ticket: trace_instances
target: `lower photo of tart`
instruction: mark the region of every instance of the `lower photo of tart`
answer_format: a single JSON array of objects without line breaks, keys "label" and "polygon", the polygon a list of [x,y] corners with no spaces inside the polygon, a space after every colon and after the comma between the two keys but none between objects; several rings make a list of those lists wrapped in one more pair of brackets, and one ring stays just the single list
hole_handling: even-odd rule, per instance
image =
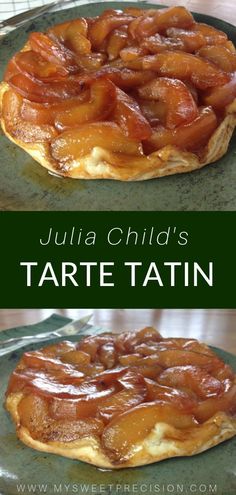
[{"label": "lower photo of tart", "polygon": [[82,461],[98,467],[112,469],[129,468],[154,463],[169,458],[199,454],[236,435],[236,376],[231,366],[222,360],[213,349],[193,338],[162,337],[155,328],[147,327],[134,332],[110,333],[106,332],[69,340],[61,340],[52,344],[42,344],[35,350],[23,351],[19,362],[9,378],[5,401],[5,406],[15,424],[17,437],[27,446],[37,450]]}]

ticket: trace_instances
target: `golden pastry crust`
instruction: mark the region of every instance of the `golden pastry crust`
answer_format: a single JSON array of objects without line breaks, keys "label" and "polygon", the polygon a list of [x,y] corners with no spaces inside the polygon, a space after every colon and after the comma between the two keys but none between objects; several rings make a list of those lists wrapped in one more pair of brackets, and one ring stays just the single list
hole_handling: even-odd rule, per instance
[{"label": "golden pastry crust", "polygon": [[[151,179],[181,173],[190,172],[201,168],[222,158],[227,152],[229,144],[236,126],[236,99],[226,108],[226,116],[211,137],[207,145],[202,151],[201,156],[188,151],[184,151],[174,146],[168,145],[157,151],[152,153],[146,157],[132,157],[129,164],[116,154],[99,147],[95,147],[90,154],[84,156],[80,159],[63,164],[57,161],[52,157],[49,143],[26,143],[18,139],[6,130],[5,122],[3,116],[1,116],[1,123],[3,131],[8,138],[34,158],[41,165],[53,173],[66,177],[78,179],[110,179],[122,181],[138,181]],[[2,105],[3,95],[9,88],[8,83],[0,83],[0,115]]]},{"label": "golden pastry crust", "polygon": [[136,444],[132,454],[126,461],[118,464],[112,463],[101,447],[99,440],[95,437],[85,438],[74,441],[68,443],[55,441],[43,442],[33,439],[28,429],[22,426],[17,407],[24,394],[14,393],[9,395],[6,401],[6,407],[16,425],[17,433],[18,438],[25,444],[32,448],[43,452],[52,453],[92,464],[101,468],[116,469],[134,467],[149,464],[173,457],[196,455],[209,449],[233,437],[236,433],[236,420],[222,412],[217,413],[207,421],[195,428],[189,429],[183,432],[165,423],[157,423],[151,432],[146,437],[143,441]]}]

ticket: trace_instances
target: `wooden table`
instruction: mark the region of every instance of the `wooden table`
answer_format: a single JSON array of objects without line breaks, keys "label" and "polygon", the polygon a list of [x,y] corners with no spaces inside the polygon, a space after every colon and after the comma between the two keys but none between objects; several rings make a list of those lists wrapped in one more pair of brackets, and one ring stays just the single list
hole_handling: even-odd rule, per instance
[{"label": "wooden table", "polygon": [[55,313],[75,319],[76,319],[93,311],[93,317],[91,322],[106,329],[116,331],[137,329],[148,325],[156,327],[165,336],[179,336],[196,338],[207,343],[226,350],[236,354],[236,310],[202,310],[198,309],[194,310],[173,309],[159,310],[145,310],[141,309],[137,310],[114,310],[98,309],[100,310],[60,309],[4,309],[0,311],[0,330],[16,326],[32,324],[40,321]]},{"label": "wooden table", "polygon": [[232,24],[236,25],[236,1],[234,0],[183,0],[179,1],[175,0],[150,0],[150,3],[154,3],[166,5],[170,6],[178,4],[186,6],[190,11],[211,15],[220,19],[225,20]]}]

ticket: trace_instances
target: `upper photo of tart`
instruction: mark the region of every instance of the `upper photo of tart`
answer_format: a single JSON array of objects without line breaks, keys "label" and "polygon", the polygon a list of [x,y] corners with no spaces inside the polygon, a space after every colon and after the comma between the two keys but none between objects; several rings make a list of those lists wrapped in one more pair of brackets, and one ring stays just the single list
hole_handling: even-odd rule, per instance
[{"label": "upper photo of tart", "polygon": [[[80,7],[81,15],[72,15],[70,19],[59,23],[48,23],[47,28],[35,30],[31,27],[19,49],[15,49],[5,65],[0,86],[0,104],[1,124],[3,132],[12,142],[34,158],[32,168],[43,166],[49,174],[72,179],[110,179],[128,182],[144,181],[193,171],[214,163],[214,171],[221,166],[221,159],[227,155],[236,123],[236,47],[228,33],[209,23],[202,22],[183,6],[157,8],[148,4],[142,9],[139,3],[117,2],[117,6],[96,4],[99,8],[97,12],[94,4]],[[92,209],[100,209],[106,198],[100,189],[102,184],[95,181],[98,206]],[[170,177],[167,185],[170,197],[176,194],[179,183]],[[163,202],[143,209],[173,209],[173,205]],[[106,189],[113,188],[113,202],[122,187],[106,183]],[[152,181],[153,193],[158,194],[163,184],[156,187],[156,181]],[[130,184],[132,190],[126,189],[133,197],[137,186]],[[185,183],[186,202],[191,190],[191,178],[187,192]],[[145,195],[139,190],[137,198],[145,201]],[[124,209],[141,209],[136,207],[123,204]],[[228,178],[232,184],[233,178],[228,170]],[[64,180],[59,187],[64,189],[66,185]],[[224,176],[219,186],[224,188]],[[202,209],[192,205],[187,209]],[[225,209],[213,207],[209,204],[209,209]],[[194,180],[202,180],[194,174]],[[142,192],[147,187],[142,183]],[[75,183],[71,189],[78,189]]]}]

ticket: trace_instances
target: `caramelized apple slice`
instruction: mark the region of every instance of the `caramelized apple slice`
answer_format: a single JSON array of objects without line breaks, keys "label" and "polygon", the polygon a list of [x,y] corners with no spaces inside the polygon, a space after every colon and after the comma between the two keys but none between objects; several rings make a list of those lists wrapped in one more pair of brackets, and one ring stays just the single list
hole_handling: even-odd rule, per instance
[{"label": "caramelized apple slice", "polygon": [[193,427],[197,424],[193,416],[185,413],[181,409],[169,404],[156,401],[139,405],[124,413],[115,417],[105,428],[102,435],[102,443],[108,455],[115,461],[119,462],[130,455],[135,444],[141,441],[150,433],[157,423],[166,423],[177,428],[184,428]]},{"label": "caramelized apple slice", "polygon": [[86,437],[92,437],[96,436],[98,437],[102,434],[104,426],[102,421],[96,418],[85,418],[73,421],[69,420],[65,420],[57,421],[53,424],[49,431],[46,432],[48,442],[49,441],[69,442]]},{"label": "caramelized apple slice", "polygon": [[76,28],[72,25],[68,28],[66,36],[66,46],[79,55],[83,54],[89,54],[91,51],[91,44],[89,40],[78,32],[77,32]]},{"label": "caramelized apple slice", "polygon": [[150,342],[152,343],[142,343],[135,346],[135,352],[139,353],[138,354],[138,355],[145,356],[149,356],[156,353],[157,352],[159,348],[159,344],[154,342]]},{"label": "caramelized apple slice", "polygon": [[123,390],[118,392],[112,396],[102,401],[102,405],[98,407],[98,416],[101,417],[104,422],[108,423],[116,416],[120,414],[125,410],[128,410],[136,406],[142,402],[144,397],[141,393],[128,390]]},{"label": "caramelized apple slice", "polygon": [[172,39],[179,40],[183,43],[184,51],[191,53],[192,53],[198,50],[203,46],[206,45],[206,40],[203,34],[200,31],[186,30],[172,27],[168,29],[166,33],[168,37]]},{"label": "caramelized apple slice", "polygon": [[104,369],[105,369],[103,365],[98,363],[99,364],[92,363],[91,364],[77,365],[76,368],[77,369],[87,377],[91,377],[91,378],[95,377],[104,371]]},{"label": "caramelized apple slice", "polygon": [[133,17],[138,17],[142,16],[145,12],[145,10],[143,9],[138,8],[134,7],[127,7],[123,9],[123,11],[124,13],[132,16]]},{"label": "caramelized apple slice", "polygon": [[138,140],[139,141],[147,139],[151,136],[152,132],[150,125],[146,119],[141,112],[138,103],[131,97],[124,93],[121,89],[117,88],[116,90],[117,98],[117,103],[115,109],[113,118],[118,125],[122,128],[124,132],[129,138]]},{"label": "caramelized apple slice", "polygon": [[128,39],[128,35],[127,32],[121,29],[115,29],[111,34],[109,38],[107,46],[107,50],[108,56],[110,61],[114,60],[118,58],[121,50],[125,47]]},{"label": "caramelized apple slice", "polygon": [[77,419],[77,401],[75,400],[56,398],[54,398],[48,401],[48,408],[49,416],[54,419],[62,419],[73,420]]},{"label": "caramelized apple slice", "polygon": [[111,8],[105,10],[100,14],[100,18],[106,18],[110,17],[119,16],[122,14],[123,14],[123,10],[119,9],[115,9]]},{"label": "caramelized apple slice", "polygon": [[18,74],[19,70],[15,62],[15,55],[8,63],[4,72],[3,79],[3,81],[8,82],[11,78],[12,77]]},{"label": "caramelized apple slice", "polygon": [[175,366],[184,366],[189,365],[202,367],[208,370],[211,370],[216,368],[220,368],[222,365],[221,361],[215,356],[211,358],[207,355],[181,349],[168,349],[160,352],[156,354],[156,358],[160,367],[169,368]]},{"label": "caramelized apple slice", "polygon": [[193,16],[191,14],[185,7],[177,6],[157,11],[149,11],[142,17],[137,19],[136,24],[134,20],[130,25],[130,31],[135,38],[140,39],[150,36],[158,32],[163,32],[170,27],[174,27],[187,28],[191,26],[194,22]]},{"label": "caramelized apple slice", "polygon": [[228,40],[229,41],[226,41],[224,45],[230,52],[235,54],[236,50],[236,49],[232,41]]},{"label": "caramelized apple slice", "polygon": [[125,14],[120,14],[116,15],[112,15],[104,17],[99,18],[93,23],[89,29],[89,33],[88,36],[92,44],[93,48],[97,49],[103,42],[105,38],[109,35],[110,32],[119,27],[127,24],[132,21],[133,17]]},{"label": "caramelized apple slice", "polygon": [[67,46],[73,51],[80,55],[89,54],[91,51],[91,42],[87,39],[88,25],[88,21],[84,18],[79,18],[74,20],[59,24],[51,28],[47,32],[48,36],[54,40],[54,41],[61,42]]},{"label": "caramelized apple slice", "polygon": [[103,430],[103,424],[101,420],[94,418],[89,418],[78,420],[67,419],[57,420],[50,418],[47,403],[43,398],[33,395],[28,395],[22,399],[18,407],[18,411],[20,416],[21,424],[29,430],[33,438],[45,441],[58,441],[69,442],[77,439],[101,434]]},{"label": "caramelized apple slice", "polygon": [[212,106],[215,110],[225,109],[227,105],[228,105],[233,102],[236,97],[236,71],[232,76],[230,82],[229,82],[222,86],[215,88],[212,89],[207,92],[204,97],[204,103],[207,105]]},{"label": "caramelized apple slice", "polygon": [[156,364],[150,365],[143,363],[144,364],[140,364],[132,366],[131,369],[137,373],[143,374],[142,375],[143,377],[154,380],[157,380],[157,378],[162,370],[162,368]]},{"label": "caramelized apple slice", "polygon": [[142,154],[142,149],[141,144],[137,141],[132,140],[126,137],[115,123],[111,122],[99,122],[84,125],[64,132],[57,138],[52,141],[51,147],[53,156],[57,161],[65,162],[79,159],[92,151],[94,147],[101,147],[116,153],[125,153],[129,155],[138,155]]},{"label": "caramelized apple slice", "polygon": [[157,78],[139,89],[138,91],[140,96],[149,100],[158,100],[163,101],[166,105],[167,112],[166,115],[166,126],[168,129],[172,129],[182,124],[186,124],[194,120],[198,114],[198,109],[191,93],[183,82],[176,79],[162,78]]},{"label": "caramelized apple slice", "polygon": [[33,51],[40,54],[45,60],[56,65],[60,65],[66,68],[69,72],[73,73],[78,72],[79,68],[75,57],[73,53],[61,43],[59,41],[55,41],[49,38],[49,36],[39,32],[35,32],[30,34],[29,38],[29,42],[31,47]]},{"label": "caramelized apple slice", "polygon": [[127,369],[121,376],[117,378],[117,382],[122,385],[125,389],[134,391],[138,392],[137,391],[145,397],[147,392],[146,388],[146,384],[145,381],[140,373],[135,373],[131,370]]},{"label": "caramelized apple slice", "polygon": [[109,386],[109,387],[116,382],[117,383],[119,379],[123,377],[129,370],[126,368],[117,366],[117,367],[110,369],[105,370],[104,372],[100,373],[99,377],[97,377],[97,383],[102,384],[102,386]]},{"label": "caramelized apple slice", "polygon": [[94,361],[98,350],[101,346],[107,343],[113,343],[114,339],[114,336],[110,333],[107,332],[97,336],[91,337],[87,337],[81,340],[77,345],[77,349],[82,350],[87,353],[91,355],[92,362],[93,361]]},{"label": "caramelized apple slice", "polygon": [[166,125],[167,106],[163,101],[151,100],[149,100],[136,96],[137,101],[141,110],[143,114],[150,124],[154,127],[161,123],[161,124]]},{"label": "caramelized apple slice", "polygon": [[107,57],[105,53],[91,53],[87,55],[80,55],[79,62],[81,70],[88,71],[94,71],[98,70],[104,65],[107,60]]},{"label": "caramelized apple slice", "polygon": [[54,125],[57,114],[61,114],[66,111],[76,108],[84,102],[89,100],[89,90],[85,90],[79,95],[75,98],[64,100],[59,103],[55,104],[44,104],[36,103],[24,99],[22,105],[21,114],[23,119],[29,122],[35,123],[40,125],[43,124],[49,124]]},{"label": "caramelized apple slice", "polygon": [[47,125],[41,125],[41,126],[24,121],[21,116],[22,101],[22,97],[13,91],[10,90],[4,93],[2,103],[2,113],[6,130],[8,132],[17,139],[26,142],[46,142],[50,141],[57,135],[57,131],[55,130],[53,126]]},{"label": "caramelized apple slice", "polygon": [[142,358],[142,357],[140,354],[136,353],[131,353],[133,354],[128,354],[120,355],[119,357],[119,361],[122,366],[130,366],[138,364]]},{"label": "caramelized apple slice", "polygon": [[112,82],[106,79],[99,79],[91,84],[91,96],[89,101],[78,105],[67,110],[63,110],[56,115],[55,124],[56,128],[63,130],[67,128],[77,126],[89,122],[93,122],[99,120],[104,120],[107,118],[114,108],[116,103],[116,89]]},{"label": "caramelized apple slice", "polygon": [[124,390],[118,392],[111,397],[105,399],[98,409],[98,414],[104,421],[109,422],[112,418],[118,414],[122,413],[125,409],[129,409],[141,403],[145,398],[147,393],[147,389],[146,384],[141,374],[137,373],[133,373],[132,371],[127,371],[124,375],[117,379],[118,383],[124,387]]},{"label": "caramelized apple slice", "polygon": [[196,394],[200,399],[204,399],[212,397],[217,396],[223,391],[223,387],[220,381],[215,378],[211,375],[205,370],[201,368],[194,366],[176,366],[166,370],[159,375],[158,380],[160,384],[172,387],[174,388],[187,390]]},{"label": "caramelized apple slice", "polygon": [[170,51],[151,56],[144,57],[143,62],[143,68],[157,71],[159,75],[175,78],[182,80],[190,80],[198,89],[205,89],[209,87],[219,86],[228,82],[230,77],[210,62],[194,55],[187,53],[172,51]]},{"label": "caramelized apple slice", "polygon": [[76,365],[86,365],[90,363],[90,355],[82,351],[76,350],[71,350],[71,351],[64,353],[62,357],[61,356],[61,361],[65,363]]},{"label": "caramelized apple slice", "polygon": [[62,364],[60,359],[56,357],[51,357],[44,353],[40,351],[34,351],[32,352],[25,352],[23,356],[23,362],[27,367],[39,370],[66,370],[71,368],[65,364],[64,365]]},{"label": "caramelized apple slice", "polygon": [[[146,83],[154,78],[156,74],[152,71],[146,70],[131,70],[127,68],[122,68],[122,71],[120,68],[109,66],[104,66],[94,77],[96,78],[101,77],[105,77],[111,80],[114,84],[122,89],[130,89],[135,88]],[[93,79],[93,75],[90,73],[91,80]]]},{"label": "caramelized apple slice", "polygon": [[101,363],[108,369],[112,368],[115,366],[116,362],[116,355],[115,346],[113,342],[107,342],[102,345],[99,350],[99,358]]},{"label": "caramelized apple slice", "polygon": [[[130,61],[135,60],[140,57],[147,54],[148,52],[146,49],[138,46],[127,46],[127,47],[123,49],[120,51],[120,55],[121,59],[125,62],[129,62]],[[142,65],[141,68],[142,70]]]},{"label": "caramelized apple slice", "polygon": [[184,149],[191,151],[195,151],[206,145],[213,133],[216,129],[218,124],[216,115],[210,106],[202,109],[198,117],[194,121],[189,124],[184,125],[172,130],[167,129],[161,126],[155,128],[151,137],[145,144],[145,148],[147,152],[155,151],[169,145],[173,145],[178,147],[183,150]]},{"label": "caramelized apple slice", "polygon": [[82,82],[76,79],[72,79],[68,78],[55,81],[50,81],[50,83],[43,82],[39,80],[35,79],[31,79],[23,74],[16,74],[10,78],[8,82],[11,87],[18,93],[27,99],[34,102],[43,103],[54,103],[63,100],[67,98],[71,98],[77,96],[81,91]]},{"label": "caramelized apple slice", "polygon": [[159,366],[158,359],[158,355],[152,354],[148,355],[150,356],[140,356],[139,360],[138,358],[135,364],[140,365],[147,366],[145,365],[151,366],[155,366],[158,373],[160,373],[162,370],[161,366]]},{"label": "caramelized apple slice", "polygon": [[130,347],[133,348],[133,347],[142,343],[149,343],[153,344],[155,342],[160,342],[162,338],[160,333],[154,328],[150,326],[147,326],[135,332],[129,336],[130,343]]},{"label": "caramelized apple slice", "polygon": [[12,376],[9,386],[9,391],[21,391],[22,389],[33,390],[39,395],[46,397],[53,397],[75,399],[86,402],[103,399],[116,391],[116,387],[110,381],[106,386],[100,380],[92,379],[85,381],[83,374],[68,365],[66,370],[66,365],[62,363],[61,369],[39,370],[28,368],[24,370],[16,370]]},{"label": "caramelized apple slice", "polygon": [[233,53],[227,48],[223,45],[212,45],[208,46],[205,46],[198,51],[197,55],[208,60],[216,65],[221,69],[226,72],[234,72],[236,69],[236,53]]},{"label": "caramelized apple slice", "polygon": [[192,28],[193,32],[201,33],[205,38],[207,46],[208,45],[212,45],[225,44],[228,40],[228,39],[227,35],[223,32],[207,24],[201,23],[195,23]]},{"label": "caramelized apple slice", "polygon": [[209,45],[211,46],[206,46],[200,49],[197,54],[199,56],[206,59],[215,64],[221,69],[226,72],[234,72],[236,69],[236,53],[233,53],[223,45]]},{"label": "caramelized apple slice", "polygon": [[148,378],[156,379],[163,370],[163,368],[159,364],[157,355],[142,356],[138,354],[131,354],[129,355],[119,356],[120,363],[124,366],[130,366],[130,370],[135,370],[136,373],[139,373]]},{"label": "caramelized apple slice", "polygon": [[[147,387],[147,401],[157,401],[155,400],[162,401],[172,404],[188,413],[193,413],[193,410],[197,403],[196,399],[190,394],[185,391],[170,387],[162,385],[150,379],[146,378],[145,380]],[[159,377],[158,380],[159,383]]]},{"label": "caramelized apple slice", "polygon": [[151,346],[156,342],[161,341],[161,335],[157,330],[152,327],[146,327],[136,332],[123,332],[117,336],[116,341],[116,346],[120,354],[131,354],[129,353],[135,354],[138,345],[147,342]]},{"label": "caramelized apple slice", "polygon": [[153,36],[151,36],[146,38],[141,42],[141,46],[142,48],[147,50],[151,53],[153,54],[160,53],[165,51],[174,50],[184,50],[185,46],[183,41],[177,38],[168,38],[161,35],[157,33]]},{"label": "caramelized apple slice", "polygon": [[70,341],[65,341],[67,340],[54,344],[47,345],[43,350],[43,353],[46,355],[53,357],[59,357],[67,352],[71,351],[76,349],[76,344]]},{"label": "caramelized apple slice", "polygon": [[96,339],[92,339],[89,337],[82,339],[82,341],[77,344],[77,349],[85,352],[90,355],[91,359],[91,361],[94,361],[96,356],[99,345]]},{"label": "caramelized apple slice", "polygon": [[236,410],[236,386],[234,383],[225,393],[220,396],[216,398],[210,398],[199,403],[194,412],[195,416],[199,422],[205,422],[215,414],[220,411],[226,411],[232,413],[230,414],[235,414]]},{"label": "caramelized apple slice", "polygon": [[[64,43],[66,35],[67,28],[70,26],[71,22],[72,21],[68,21],[61,23],[57,24],[52,27],[49,28],[46,33],[48,36],[54,40]],[[83,34],[86,35],[86,32]]]},{"label": "caramelized apple slice", "polygon": [[18,71],[26,75],[32,76],[44,80],[55,79],[65,76],[69,73],[65,67],[54,64],[45,60],[39,53],[36,53],[32,50],[17,53],[14,58],[15,65]]},{"label": "caramelized apple slice", "polygon": [[89,54],[91,51],[91,42],[87,39],[88,25],[86,19],[81,18],[71,21],[67,28],[64,37],[64,41],[69,48],[76,53],[80,55],[83,54]]},{"label": "caramelized apple slice", "polygon": [[20,419],[20,423],[29,430],[33,438],[38,438],[42,436],[44,428],[50,423],[50,419],[48,415],[48,405],[46,400],[41,397],[31,394],[24,397],[20,402],[18,406],[18,412]]},{"label": "caramelized apple slice", "polygon": [[84,399],[80,399],[75,402],[77,402],[76,411],[76,418],[78,419],[91,417],[95,416],[98,412],[98,408],[102,406],[106,400],[112,399],[113,396],[116,392],[116,388],[113,383],[113,385],[105,390],[103,390],[100,394],[90,395],[88,396]]},{"label": "caramelized apple slice", "polygon": [[224,364],[221,369],[213,370],[212,375],[221,381],[225,381],[226,379],[230,379],[230,381],[232,381],[234,377],[234,374],[232,368],[228,365]]}]

